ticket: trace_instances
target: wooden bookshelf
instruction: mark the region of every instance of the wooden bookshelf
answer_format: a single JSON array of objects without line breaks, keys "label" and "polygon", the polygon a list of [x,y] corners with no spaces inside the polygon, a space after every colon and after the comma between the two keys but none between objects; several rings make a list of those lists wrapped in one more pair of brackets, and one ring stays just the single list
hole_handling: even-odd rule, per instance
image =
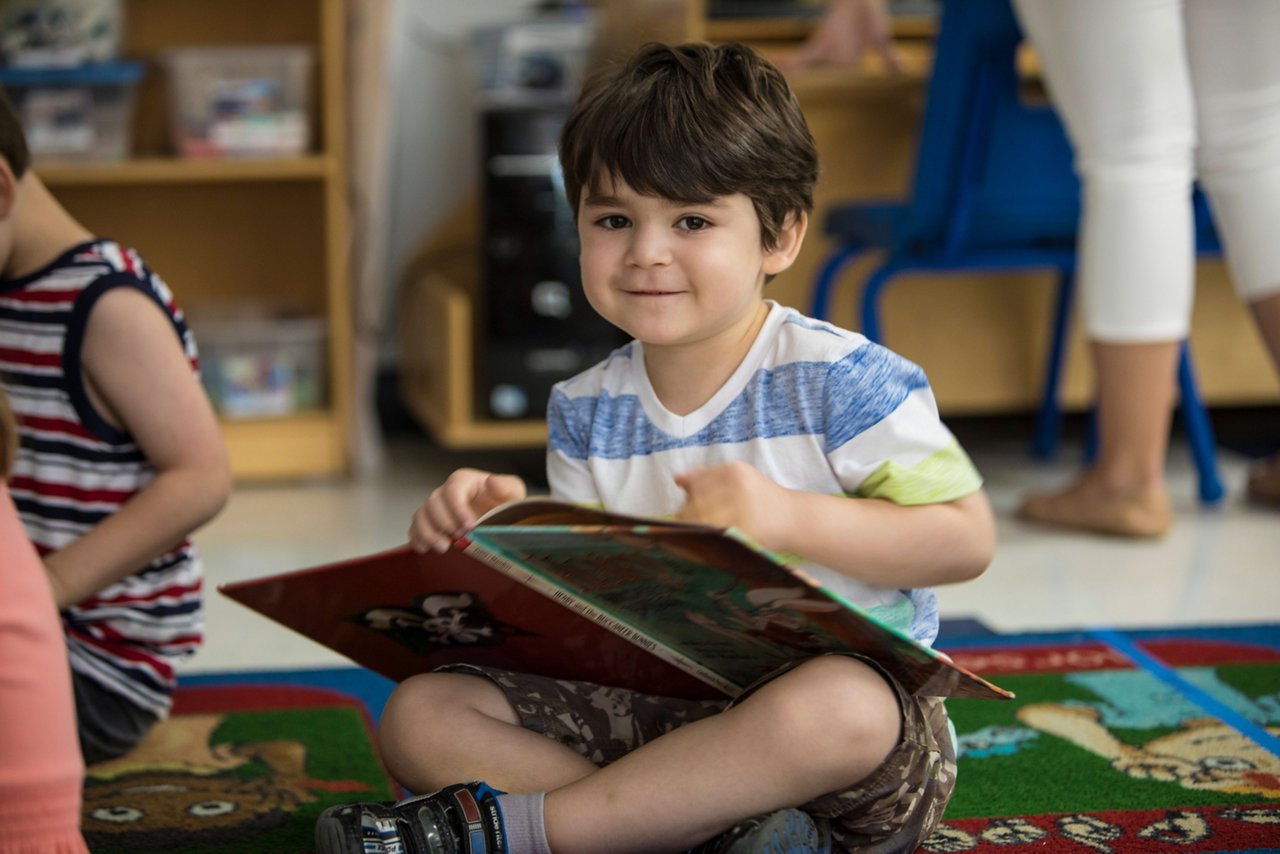
[{"label": "wooden bookshelf", "polygon": [[[147,70],[136,93],[132,158],[118,164],[37,164],[37,172],[70,211],[92,231],[136,247],[173,289],[178,302],[187,310],[199,343],[201,305],[224,307],[260,302],[327,318],[326,401],[322,409],[279,418],[222,421],[235,475],[241,479],[341,474],[348,470],[347,448],[351,417],[351,334],[349,329],[348,216],[344,134],[346,9],[342,0],[124,0],[123,56],[144,62]],[[260,159],[184,159],[174,155],[170,139],[168,91],[160,55],[172,47],[301,44],[314,51],[311,151],[301,156]]]}]

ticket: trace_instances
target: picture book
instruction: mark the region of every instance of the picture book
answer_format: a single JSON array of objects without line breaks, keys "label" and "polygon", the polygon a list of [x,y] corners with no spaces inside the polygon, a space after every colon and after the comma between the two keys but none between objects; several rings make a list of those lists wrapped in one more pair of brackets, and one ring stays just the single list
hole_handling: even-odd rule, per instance
[{"label": "picture book", "polygon": [[447,552],[418,554],[407,546],[363,557],[219,587],[225,595],[395,681],[446,664],[475,664],[632,689],[658,695],[701,699],[733,697],[760,678],[789,663],[828,652],[851,651],[874,660],[914,694],[1004,699],[1013,696],[845,601],[798,568],[761,549],[736,531],[609,513],[546,499],[527,499],[492,510]]}]

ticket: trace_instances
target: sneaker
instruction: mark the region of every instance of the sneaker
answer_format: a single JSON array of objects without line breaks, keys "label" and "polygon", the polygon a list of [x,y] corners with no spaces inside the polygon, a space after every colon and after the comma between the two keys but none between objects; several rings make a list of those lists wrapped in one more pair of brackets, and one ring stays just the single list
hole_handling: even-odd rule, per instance
[{"label": "sneaker", "polygon": [[826,818],[814,817],[799,809],[789,808],[748,819],[693,850],[690,854],[829,854],[832,849],[829,823]]},{"label": "sneaker", "polygon": [[315,835],[316,854],[500,854],[506,850],[502,821],[496,798],[500,793],[481,782],[449,786],[437,792],[390,803],[358,803],[338,805],[326,809],[317,820]]}]

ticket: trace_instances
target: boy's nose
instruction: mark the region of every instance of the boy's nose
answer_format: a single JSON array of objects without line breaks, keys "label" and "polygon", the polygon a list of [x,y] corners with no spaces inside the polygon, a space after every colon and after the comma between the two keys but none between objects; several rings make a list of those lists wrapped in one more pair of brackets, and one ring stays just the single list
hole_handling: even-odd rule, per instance
[{"label": "boy's nose", "polygon": [[654,229],[637,228],[633,232],[632,238],[629,244],[627,261],[635,266],[646,267],[670,263],[671,255],[667,236],[662,230]]}]

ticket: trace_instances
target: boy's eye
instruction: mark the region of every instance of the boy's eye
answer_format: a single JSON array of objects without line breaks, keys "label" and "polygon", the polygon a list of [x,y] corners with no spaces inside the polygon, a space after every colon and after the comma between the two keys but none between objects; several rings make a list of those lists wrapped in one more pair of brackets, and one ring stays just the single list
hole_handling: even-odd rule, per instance
[{"label": "boy's eye", "polygon": [[625,228],[629,225],[629,221],[625,216],[613,214],[615,215],[607,215],[599,219],[598,223],[602,226],[607,229],[613,230]]},{"label": "boy's eye", "polygon": [[704,230],[710,226],[710,222],[700,216],[692,215],[684,216],[680,221],[681,225],[685,230],[694,231]]}]

